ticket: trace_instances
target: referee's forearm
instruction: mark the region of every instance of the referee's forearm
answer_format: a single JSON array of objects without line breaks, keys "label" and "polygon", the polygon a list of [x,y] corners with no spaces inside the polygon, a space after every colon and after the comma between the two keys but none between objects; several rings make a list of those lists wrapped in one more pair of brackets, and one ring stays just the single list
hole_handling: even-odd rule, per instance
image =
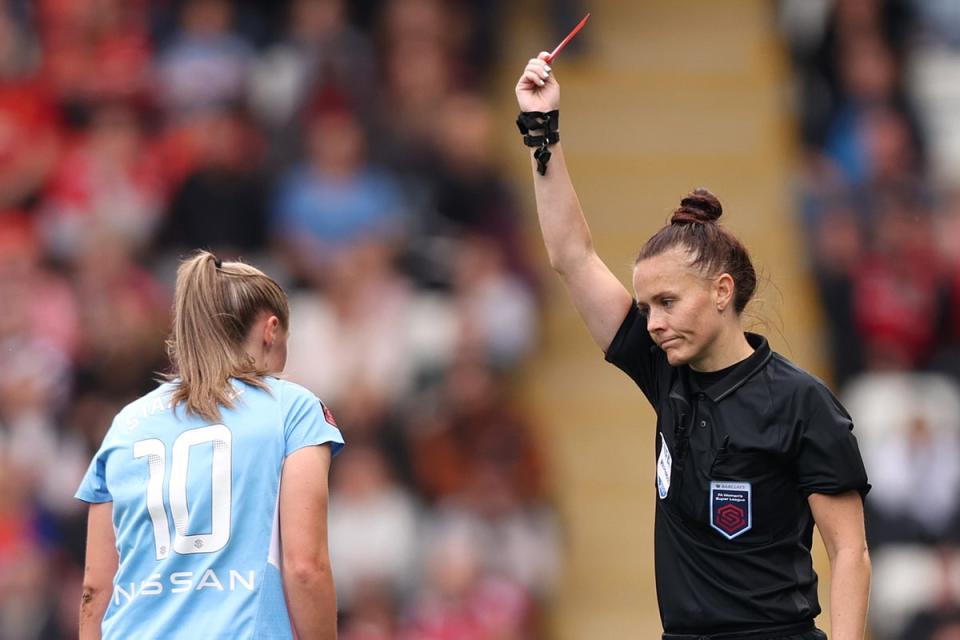
[{"label": "referee's forearm", "polygon": [[871,571],[871,563],[866,549],[839,549],[831,560],[831,587],[830,592],[831,616],[831,640],[862,640],[865,632],[867,608]]},{"label": "referee's forearm", "polygon": [[552,157],[545,175],[540,175],[536,169],[536,162],[531,151],[531,157],[538,217],[551,266],[562,275],[574,268],[593,253],[592,238],[579,201],[568,172],[560,142],[551,146]]}]

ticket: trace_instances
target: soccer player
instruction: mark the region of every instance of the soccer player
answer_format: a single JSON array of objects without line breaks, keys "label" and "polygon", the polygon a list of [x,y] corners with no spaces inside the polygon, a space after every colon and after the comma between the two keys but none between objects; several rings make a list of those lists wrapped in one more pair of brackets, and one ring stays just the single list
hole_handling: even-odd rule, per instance
[{"label": "soccer player", "polygon": [[741,315],[756,289],[756,274],[745,247],[718,223],[723,206],[708,190],[698,190],[683,198],[671,221],[645,242],[632,269],[633,295],[595,254],[587,224],[565,165],[558,132],[559,86],[542,54],[528,62],[515,89],[521,111],[518,122],[533,153],[535,193],[541,229],[551,264],[565,284],[580,315],[607,360],[630,375],[657,412],[656,462],[655,563],[658,599],[665,640],[825,640],[812,621],[821,612],[810,550],[814,523],[822,536],[831,561],[831,625],[834,640],[863,639],[871,567],[865,539],[862,497],[870,490],[849,415],[821,382],[773,351],[763,336],[744,332]]},{"label": "soccer player", "polygon": [[261,271],[241,262],[223,262],[203,250],[180,264],[176,280],[173,329],[167,345],[175,370],[166,383],[125,407],[115,418],[76,495],[90,504],[84,582],[80,613],[80,638],[279,638],[330,639],[336,636],[336,601],[327,548],[328,468],[344,441],[329,410],[308,390],[276,377],[285,367],[289,312],[287,297],[279,285]]}]

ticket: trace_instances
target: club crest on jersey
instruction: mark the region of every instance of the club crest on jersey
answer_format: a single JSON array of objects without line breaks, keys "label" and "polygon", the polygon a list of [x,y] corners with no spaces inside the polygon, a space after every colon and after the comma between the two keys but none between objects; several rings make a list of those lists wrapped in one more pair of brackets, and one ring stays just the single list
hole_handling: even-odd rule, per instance
[{"label": "club crest on jersey", "polygon": [[731,540],[749,530],[752,526],[752,493],[751,484],[747,482],[712,481],[710,487],[710,512],[711,526],[727,538]]},{"label": "club crest on jersey", "polygon": [[325,420],[332,426],[338,426],[336,421],[331,410],[322,401],[321,404]]}]

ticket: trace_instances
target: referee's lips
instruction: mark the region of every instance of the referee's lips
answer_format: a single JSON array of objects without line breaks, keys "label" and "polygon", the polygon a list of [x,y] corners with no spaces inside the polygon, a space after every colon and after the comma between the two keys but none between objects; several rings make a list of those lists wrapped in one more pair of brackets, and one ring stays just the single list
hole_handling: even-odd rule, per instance
[{"label": "referee's lips", "polygon": [[670,346],[675,346],[680,342],[681,338],[678,336],[673,336],[660,341],[658,345],[663,351]]}]

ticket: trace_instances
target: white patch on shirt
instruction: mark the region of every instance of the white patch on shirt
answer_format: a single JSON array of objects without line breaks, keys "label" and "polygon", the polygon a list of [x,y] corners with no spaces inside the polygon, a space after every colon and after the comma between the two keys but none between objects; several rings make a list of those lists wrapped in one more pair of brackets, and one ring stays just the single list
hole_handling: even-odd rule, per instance
[{"label": "white patch on shirt", "polygon": [[659,498],[662,499],[666,498],[670,488],[672,464],[672,458],[662,433],[661,434],[661,450],[658,458],[657,467],[657,486]]}]

